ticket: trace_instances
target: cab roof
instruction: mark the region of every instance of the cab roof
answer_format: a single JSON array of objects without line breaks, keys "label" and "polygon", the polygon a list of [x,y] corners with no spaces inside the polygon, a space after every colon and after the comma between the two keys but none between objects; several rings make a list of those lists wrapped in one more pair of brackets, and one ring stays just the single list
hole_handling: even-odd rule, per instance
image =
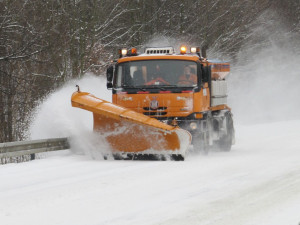
[{"label": "cab roof", "polygon": [[195,55],[183,54],[185,55],[160,55],[156,54],[154,55],[140,54],[142,55],[135,56],[131,56],[119,58],[117,61],[119,63],[134,61],[153,60],[180,60],[195,61],[200,61],[199,56]]}]

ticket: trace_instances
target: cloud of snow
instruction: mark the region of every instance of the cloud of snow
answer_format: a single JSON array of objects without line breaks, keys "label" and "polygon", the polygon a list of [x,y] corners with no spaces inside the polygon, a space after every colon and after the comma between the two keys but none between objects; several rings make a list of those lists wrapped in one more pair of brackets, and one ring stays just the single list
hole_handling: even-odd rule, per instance
[{"label": "cloud of snow", "polygon": [[79,80],[72,80],[66,84],[60,89],[51,94],[38,108],[30,128],[30,133],[31,139],[38,139],[64,137],[71,137],[71,150],[78,152],[82,152],[95,158],[102,158],[102,155],[108,150],[108,146],[103,137],[100,136],[93,133],[93,117],[92,113],[81,109],[72,107],[71,104],[71,94],[77,90],[75,86],[77,83],[80,87],[81,91],[89,92],[96,96],[108,101],[111,101],[111,93],[106,88],[106,79],[103,77],[97,77],[91,74],[87,74],[85,77]]},{"label": "cloud of snow", "polygon": [[282,26],[279,22],[268,20],[268,14],[258,20],[265,22],[254,28],[251,39],[242,49],[239,53],[236,62],[232,65],[231,74],[228,80],[229,90],[229,104],[232,109],[236,119],[236,123],[256,123],[285,120],[299,119],[300,115],[300,62],[300,47],[299,39],[295,38],[295,34],[289,33]]}]

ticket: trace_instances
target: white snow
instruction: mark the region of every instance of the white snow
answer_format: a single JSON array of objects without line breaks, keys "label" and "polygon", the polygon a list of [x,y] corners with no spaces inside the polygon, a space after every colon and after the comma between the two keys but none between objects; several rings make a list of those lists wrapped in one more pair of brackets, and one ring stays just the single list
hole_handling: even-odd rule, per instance
[{"label": "white snow", "polygon": [[84,133],[83,130],[88,131],[92,131],[93,125],[93,120],[92,113],[78,108],[71,107],[71,96],[73,92],[77,91],[76,84],[79,84],[81,92],[89,92],[96,96],[100,97],[103,99],[111,102],[111,92],[106,89],[106,79],[103,77],[97,77],[91,74],[87,74],[83,79],[70,81],[59,90],[51,94],[40,106],[36,113],[36,115],[30,129],[32,139],[37,139],[57,137],[64,137],[80,133]]},{"label": "white snow", "polygon": [[115,224],[179,224],[248,225],[252,224],[269,225],[297,225],[300,221],[299,207],[300,203],[300,120],[236,127],[237,142],[230,153],[212,152],[207,157],[200,154],[190,153],[184,162],[164,161],[113,161],[93,160],[86,156],[73,154],[67,151],[58,155],[26,163],[1,165],[0,170],[0,218],[1,224],[41,224],[45,225],[62,224]]}]

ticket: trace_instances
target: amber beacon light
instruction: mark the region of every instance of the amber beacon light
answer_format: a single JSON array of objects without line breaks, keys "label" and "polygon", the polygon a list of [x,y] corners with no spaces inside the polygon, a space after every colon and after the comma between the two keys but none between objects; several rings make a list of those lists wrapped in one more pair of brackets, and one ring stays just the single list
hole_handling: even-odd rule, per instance
[{"label": "amber beacon light", "polygon": [[180,48],[180,54],[186,54],[187,48],[186,46],[182,45]]}]

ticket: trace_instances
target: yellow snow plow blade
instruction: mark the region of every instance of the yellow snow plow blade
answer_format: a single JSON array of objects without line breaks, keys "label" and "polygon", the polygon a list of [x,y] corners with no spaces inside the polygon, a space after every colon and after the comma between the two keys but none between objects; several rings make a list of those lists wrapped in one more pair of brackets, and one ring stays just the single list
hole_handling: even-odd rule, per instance
[{"label": "yellow snow plow blade", "polygon": [[191,136],[188,131],[170,126],[157,120],[131,110],[98,98],[86,92],[75,92],[72,96],[72,106],[84,109],[93,112],[94,120],[94,131],[98,132],[105,137],[107,141],[110,145],[113,153],[117,153],[131,155],[139,154],[148,155],[171,155],[174,159],[183,160],[186,151],[191,141]]}]

